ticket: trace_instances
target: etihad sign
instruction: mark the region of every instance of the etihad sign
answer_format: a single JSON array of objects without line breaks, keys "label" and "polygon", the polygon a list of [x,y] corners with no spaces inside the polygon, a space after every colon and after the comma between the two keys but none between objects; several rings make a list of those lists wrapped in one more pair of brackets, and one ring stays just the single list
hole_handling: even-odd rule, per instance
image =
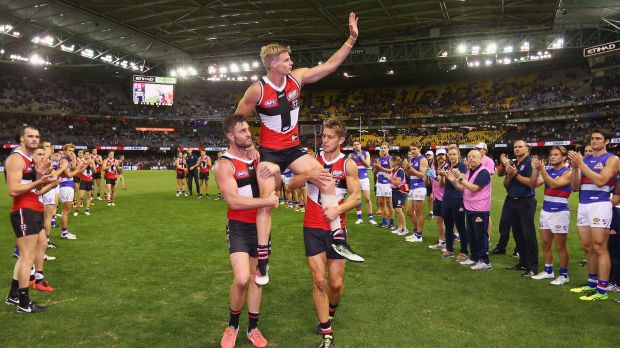
[{"label": "etihad sign", "polygon": [[601,54],[610,52],[615,51],[620,49],[620,41],[613,41],[615,42],[611,42],[587,48],[584,49],[583,55],[584,57],[588,57]]}]

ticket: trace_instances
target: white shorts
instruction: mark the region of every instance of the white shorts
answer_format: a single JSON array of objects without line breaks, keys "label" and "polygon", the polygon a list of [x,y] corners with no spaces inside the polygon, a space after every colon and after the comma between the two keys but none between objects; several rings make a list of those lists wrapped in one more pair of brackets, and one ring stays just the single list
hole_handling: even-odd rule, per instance
[{"label": "white shorts", "polygon": [[427,190],[424,186],[420,188],[416,188],[409,191],[408,196],[409,200],[412,201],[422,201],[424,200],[426,196]]},{"label": "white shorts", "polygon": [[362,191],[370,191],[370,183],[369,178],[362,178],[364,179],[359,179]]},{"label": "white shorts", "polygon": [[377,183],[376,186],[376,196],[379,197],[391,197],[392,195],[392,189],[390,184],[388,183]]},{"label": "white shorts", "polygon": [[57,203],[56,198],[56,194],[58,194],[60,188],[56,187],[54,188],[53,188],[49,191],[41,196],[41,202],[45,205],[56,205]]},{"label": "white shorts", "polygon": [[60,196],[61,202],[65,203],[68,202],[72,202],[74,198],[74,191],[73,187],[60,187]]},{"label": "white shorts", "polygon": [[569,229],[570,219],[570,211],[564,211],[550,212],[542,210],[540,214],[539,227],[541,229],[551,230],[552,233],[557,234],[563,234],[568,233]]},{"label": "white shorts", "polygon": [[607,201],[608,202],[600,202],[585,204],[579,204],[578,207],[577,226],[585,226],[597,228],[610,228],[612,217],[613,215],[611,202]]}]

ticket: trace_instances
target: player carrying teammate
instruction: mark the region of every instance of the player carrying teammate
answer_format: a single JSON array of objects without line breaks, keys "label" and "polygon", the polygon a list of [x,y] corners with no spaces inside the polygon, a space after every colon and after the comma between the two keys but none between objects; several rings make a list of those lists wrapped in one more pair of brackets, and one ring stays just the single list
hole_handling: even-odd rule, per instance
[{"label": "player carrying teammate", "polygon": [[586,285],[570,289],[571,292],[583,294],[579,299],[589,301],[608,300],[607,290],[610,267],[610,260],[608,248],[609,229],[612,217],[612,207],[610,199],[610,193],[615,184],[620,163],[619,158],[606,151],[607,146],[610,142],[610,136],[607,131],[600,129],[595,129],[591,131],[590,144],[593,151],[592,155],[584,157],[579,152],[569,151],[568,155],[573,169],[571,180],[571,184],[574,190],[579,190],[579,199],[577,223],[579,234],[583,248],[587,253],[588,280]]},{"label": "player carrying teammate", "polygon": [[257,230],[256,219],[257,209],[267,206],[274,208],[278,207],[278,199],[274,192],[264,198],[259,198],[256,168],[257,163],[248,156],[247,148],[252,145],[252,139],[248,124],[245,120],[245,116],[234,114],[226,117],[223,122],[223,127],[230,144],[228,151],[218,160],[215,169],[216,180],[228,205],[228,213],[227,234],[230,258],[234,279],[230,289],[230,314],[229,325],[224,332],[221,342],[221,348],[234,348],[239,326],[239,317],[244,305],[247,290],[247,298],[249,323],[247,331],[247,337],[255,347],[267,347],[268,343],[258,328],[258,322],[262,291],[262,287],[253,280],[257,267]]},{"label": "player carrying teammate", "polygon": [[[360,187],[357,164],[340,152],[340,146],[344,143],[346,136],[346,127],[343,122],[335,118],[329,118],[324,123],[322,141],[323,152],[317,158],[323,169],[320,174],[320,180],[331,180],[336,184],[339,205],[325,208],[320,205],[320,192],[318,188],[312,181],[308,182],[308,197],[304,219],[304,244],[309,267],[313,275],[313,300],[319,321],[317,332],[322,334],[321,348],[328,348],[335,347],[331,322],[334,316],[344,289],[343,285],[345,266],[345,259],[331,248],[333,235],[331,234],[332,228],[330,222],[337,216],[341,216],[341,226],[346,238],[346,225],[345,214],[356,207],[360,202]],[[293,189],[303,186],[305,178],[295,175],[289,184],[289,189]]]},{"label": "player carrying teammate", "polygon": [[[276,182],[280,172],[289,167],[295,174],[303,175],[320,188],[321,194],[321,205],[325,208],[339,205],[333,181],[325,184],[317,180],[322,168],[318,161],[307,154],[300,144],[298,120],[300,106],[301,88],[306,84],[317,82],[335,71],[346,59],[356,41],[358,35],[357,18],[354,13],[350,13],[349,20],[350,35],[346,42],[323,64],[310,68],[301,68],[292,70],[293,63],[290,57],[290,48],[276,44],[263,46],[260,53],[262,62],[267,69],[267,75],[247,89],[239,104],[236,112],[248,116],[255,110],[261,120],[260,142],[260,159],[258,180],[262,197],[266,197],[276,189]],[[259,263],[259,274],[255,280],[263,285],[269,282],[268,272],[267,243],[271,229],[271,208],[266,207],[258,210],[257,218]],[[345,237],[340,225],[340,219],[337,215],[330,224],[333,234],[334,250],[350,258],[350,251],[345,248]],[[258,156],[254,150],[254,156]]]}]

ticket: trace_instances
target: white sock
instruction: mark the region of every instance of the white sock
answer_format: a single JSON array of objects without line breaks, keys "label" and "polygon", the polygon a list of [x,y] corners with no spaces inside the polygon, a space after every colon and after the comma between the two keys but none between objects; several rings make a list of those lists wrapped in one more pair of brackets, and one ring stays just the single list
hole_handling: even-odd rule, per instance
[{"label": "white sock", "polygon": [[[338,199],[336,195],[330,195],[321,193],[322,208],[323,207],[330,207],[337,206],[338,204]],[[341,228],[341,220],[339,215],[337,218],[331,221],[330,222],[330,228],[333,232]]]}]

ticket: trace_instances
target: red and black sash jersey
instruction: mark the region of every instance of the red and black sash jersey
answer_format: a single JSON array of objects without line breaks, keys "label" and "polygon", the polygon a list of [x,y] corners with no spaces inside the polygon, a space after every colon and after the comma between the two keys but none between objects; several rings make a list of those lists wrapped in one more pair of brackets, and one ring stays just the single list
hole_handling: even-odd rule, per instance
[{"label": "red and black sash jersey", "polygon": [[[243,197],[252,198],[256,198],[260,197],[256,171],[257,162],[238,158],[227,152],[219,159],[226,160],[230,163],[233,169],[233,174],[237,184],[238,195]],[[233,220],[248,223],[256,223],[256,217],[257,209],[247,210],[235,210],[228,208],[227,216],[229,220]],[[223,166],[223,163],[218,164]]]},{"label": "red and black sash jersey", "polygon": [[[13,198],[13,203],[11,211],[12,213],[21,209],[30,209],[41,213],[44,209],[43,204],[39,201],[36,189],[31,190],[23,193],[18,196]],[[20,183],[23,185],[29,184],[35,181],[37,176],[34,164],[32,158],[27,156],[17,149],[10,155],[19,155],[24,162],[24,166],[22,170],[22,178]]]},{"label": "red and black sash jersey", "polygon": [[107,158],[106,161],[105,159],[107,168],[105,172],[105,178],[108,179],[116,179],[116,178],[118,163],[115,159],[111,159]]},{"label": "red and black sash jersey", "polygon": [[210,172],[211,166],[209,165],[208,164],[206,156],[204,159],[200,159],[199,171],[202,173]]},{"label": "red and black sash jersey", "polygon": [[[322,229],[327,231],[331,231],[330,222],[323,214],[320,198],[319,188],[308,181],[307,186],[308,190],[307,201],[304,218],[304,227]],[[321,165],[331,173],[334,179],[336,188],[336,194],[341,205],[348,191],[346,179],[346,164],[349,159],[343,154],[331,162],[326,161],[322,153],[316,158]],[[341,227],[346,228],[346,214],[343,213],[340,217],[341,219]]]},{"label": "red and black sash jersey", "polygon": [[291,75],[286,75],[283,86],[275,86],[266,76],[258,81],[261,88],[261,96],[256,106],[256,111],[261,122],[259,145],[269,149],[278,150],[290,148],[300,144],[299,134],[298,119],[300,106],[301,86]]},{"label": "red and black sash jersey", "polygon": [[[179,174],[181,174],[185,173],[186,165],[186,164],[185,160],[177,158],[175,161],[176,172]],[[183,168],[181,169],[177,168],[179,167]]]}]

